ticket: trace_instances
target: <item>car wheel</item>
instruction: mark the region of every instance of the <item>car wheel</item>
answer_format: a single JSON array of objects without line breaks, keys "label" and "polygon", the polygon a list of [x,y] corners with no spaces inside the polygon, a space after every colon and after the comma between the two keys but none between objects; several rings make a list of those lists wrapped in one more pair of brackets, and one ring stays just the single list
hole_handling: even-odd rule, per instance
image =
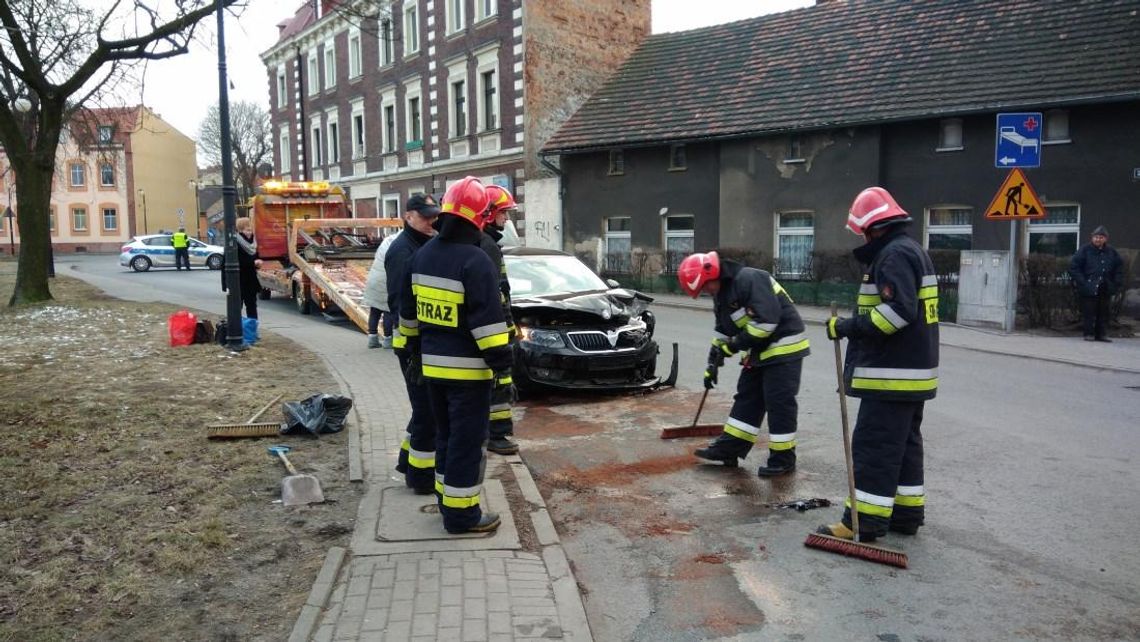
[{"label": "car wheel", "polygon": [[223,257],[218,254],[212,254],[207,258],[206,263],[206,267],[211,270],[218,270],[222,268],[223,262]]},{"label": "car wheel", "polygon": [[258,295],[259,299],[264,300],[269,300],[272,295],[272,291],[267,288],[260,288]]},{"label": "car wheel", "polygon": [[131,259],[130,265],[133,270],[137,272],[147,272],[152,266],[150,259],[144,256],[137,256]]},{"label": "car wheel", "polygon": [[293,296],[298,312],[303,315],[308,315],[311,311],[311,301],[303,286],[299,283],[293,283]]}]

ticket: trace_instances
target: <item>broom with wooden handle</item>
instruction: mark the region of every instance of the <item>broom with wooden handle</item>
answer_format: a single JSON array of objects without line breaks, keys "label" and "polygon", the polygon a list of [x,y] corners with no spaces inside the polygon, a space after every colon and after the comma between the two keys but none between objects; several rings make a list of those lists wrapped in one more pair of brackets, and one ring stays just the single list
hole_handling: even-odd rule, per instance
[{"label": "broom with wooden handle", "polygon": [[[908,559],[905,553],[882,547],[860,542],[860,531],[856,497],[852,450],[843,374],[842,357],[839,340],[833,340],[841,417],[849,495],[850,511],[854,541],[839,538],[819,533],[810,533],[804,543],[804,546],[907,569]],[[831,318],[837,317],[837,304],[833,301],[831,305]]]},{"label": "broom with wooden handle", "polygon": [[279,434],[284,424],[280,422],[271,422],[253,423],[284,395],[279,394],[260,409],[245,423],[213,424],[206,427],[207,439],[249,438],[253,437],[274,436]]}]

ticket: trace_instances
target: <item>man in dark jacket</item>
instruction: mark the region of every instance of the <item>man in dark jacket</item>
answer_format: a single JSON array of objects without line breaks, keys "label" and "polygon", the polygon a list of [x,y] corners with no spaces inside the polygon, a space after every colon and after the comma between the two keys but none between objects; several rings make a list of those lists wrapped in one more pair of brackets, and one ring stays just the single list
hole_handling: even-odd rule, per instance
[{"label": "man in dark jacket", "polygon": [[1078,250],[1072,258],[1070,275],[1079,296],[1082,317],[1084,340],[1089,341],[1112,342],[1107,337],[1107,327],[1110,315],[1110,299],[1122,288],[1122,259],[1116,250],[1108,245],[1108,231],[1103,225],[1098,227],[1092,232],[1091,242]]},{"label": "man in dark jacket", "polygon": [[861,399],[852,439],[855,490],[854,507],[848,497],[842,521],[820,527],[817,532],[845,539],[854,539],[852,511],[857,511],[860,541],[871,541],[889,531],[913,535],[924,522],[923,450],[921,426],[925,401],[936,397],[939,350],[938,317],[938,285],[932,262],[926,251],[906,233],[911,219],[884,188],[871,187],[858,194],[849,213],[847,227],[867,241],[853,252],[857,260],[866,267],[857,299],[857,315],[851,318],[831,317],[826,328],[830,340],[848,339],[844,373],[845,394]]},{"label": "man in dark jacket", "polygon": [[[435,473],[435,425],[432,417],[426,388],[421,376],[414,376],[409,367],[411,357],[406,350],[407,337],[397,333],[392,342],[403,375],[412,413],[409,420],[397,463],[397,471],[405,475],[406,485],[419,494],[429,494],[434,491]],[[398,315],[413,256],[436,233],[432,226],[441,211],[431,197],[423,194],[414,194],[408,200],[405,210],[403,231],[393,240],[384,257],[384,268],[386,273],[387,305],[391,314]]]},{"label": "man in dark jacket", "polygon": [[786,291],[769,273],[720,258],[716,252],[687,256],[678,267],[678,279],[683,290],[694,298],[703,290],[715,297],[715,327],[704,383],[706,390],[716,386],[718,369],[727,357],[743,352],[742,367],[734,402],[722,434],[707,447],[694,452],[698,457],[735,466],[738,459],[746,456],[759,436],[761,423],[767,413],[769,433],[768,460],[757,470],[760,477],[773,477],[794,471],[796,464],[797,399],[803,360],[810,352],[802,321]]}]

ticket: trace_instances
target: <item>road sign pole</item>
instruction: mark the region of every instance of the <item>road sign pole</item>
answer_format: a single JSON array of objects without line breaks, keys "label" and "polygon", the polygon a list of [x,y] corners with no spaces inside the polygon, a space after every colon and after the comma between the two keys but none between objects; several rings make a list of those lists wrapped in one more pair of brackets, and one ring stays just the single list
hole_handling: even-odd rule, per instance
[{"label": "road sign pole", "polygon": [[1007,290],[1007,303],[1005,331],[1011,334],[1015,328],[1015,324],[1017,304],[1017,290],[1019,271],[1019,261],[1016,252],[1016,244],[1018,228],[1018,223],[1017,219],[1010,220],[1009,279]]}]

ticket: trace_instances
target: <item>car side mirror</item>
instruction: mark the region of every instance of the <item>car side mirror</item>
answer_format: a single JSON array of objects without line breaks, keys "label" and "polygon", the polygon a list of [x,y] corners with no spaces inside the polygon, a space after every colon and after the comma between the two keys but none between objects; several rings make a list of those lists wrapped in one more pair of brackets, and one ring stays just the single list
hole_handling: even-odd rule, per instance
[{"label": "car side mirror", "polygon": [[609,278],[605,280],[605,282],[610,288],[616,288],[620,287],[620,286],[619,282],[611,278]]}]

